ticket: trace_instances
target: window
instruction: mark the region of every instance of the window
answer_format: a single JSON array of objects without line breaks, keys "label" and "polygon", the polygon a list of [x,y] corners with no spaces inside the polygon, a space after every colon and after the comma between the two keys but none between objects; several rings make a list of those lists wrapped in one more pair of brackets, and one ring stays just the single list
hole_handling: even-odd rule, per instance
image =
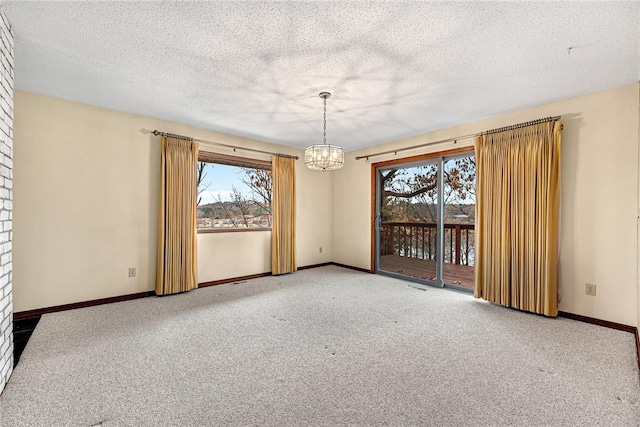
[{"label": "window", "polygon": [[200,152],[198,161],[197,176],[197,194],[196,198],[197,209],[196,226],[199,231],[208,231],[263,229],[271,227],[271,207],[272,191],[271,162],[204,152]]}]

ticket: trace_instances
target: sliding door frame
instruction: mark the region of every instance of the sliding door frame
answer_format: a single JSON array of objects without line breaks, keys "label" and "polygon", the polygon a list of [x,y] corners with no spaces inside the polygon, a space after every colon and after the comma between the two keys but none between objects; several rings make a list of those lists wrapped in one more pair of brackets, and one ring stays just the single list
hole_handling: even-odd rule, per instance
[{"label": "sliding door frame", "polygon": [[[384,168],[395,165],[402,164],[408,164],[425,161],[435,158],[442,158],[442,160],[467,154],[475,155],[473,146],[465,146],[465,147],[406,157],[373,163],[371,165],[371,200],[370,229],[371,236],[370,249],[370,269],[371,273],[375,274],[377,269],[376,267],[378,246],[377,231],[376,232],[377,220],[376,216],[377,210],[377,197],[378,187],[377,172],[378,168]],[[438,216],[438,233],[441,233],[444,206],[439,201]],[[441,270],[440,272],[442,261],[436,263],[438,281],[435,286],[443,286],[444,282]],[[442,192],[440,176],[438,179],[438,196],[440,199]],[[442,173],[441,168],[443,161],[441,161],[438,170],[438,174]],[[410,276],[402,276],[403,279],[412,281]],[[438,247],[438,253],[442,253],[443,248]],[[415,280],[420,283],[424,283],[424,280]],[[440,242],[444,239],[438,239]]]}]

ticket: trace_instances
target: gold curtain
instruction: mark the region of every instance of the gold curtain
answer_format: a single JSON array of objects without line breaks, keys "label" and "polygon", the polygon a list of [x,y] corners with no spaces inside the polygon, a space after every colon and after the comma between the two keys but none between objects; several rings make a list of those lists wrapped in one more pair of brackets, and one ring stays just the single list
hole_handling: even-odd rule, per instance
[{"label": "gold curtain", "polygon": [[272,217],[273,221],[272,230],[272,274],[276,275],[289,273],[296,270],[295,249],[295,159],[286,157],[274,156],[272,162],[273,197],[272,204]]},{"label": "gold curtain", "polygon": [[163,137],[162,142],[160,196],[159,208],[157,272],[156,283],[156,294],[163,295],[188,291],[197,287],[196,205],[196,173],[198,154],[198,144],[192,141]]},{"label": "gold curtain", "polygon": [[475,297],[480,298],[509,307],[550,316],[557,316],[558,248],[558,234],[560,187],[561,121],[553,121],[480,136],[475,139],[475,149],[477,168],[475,267]]}]

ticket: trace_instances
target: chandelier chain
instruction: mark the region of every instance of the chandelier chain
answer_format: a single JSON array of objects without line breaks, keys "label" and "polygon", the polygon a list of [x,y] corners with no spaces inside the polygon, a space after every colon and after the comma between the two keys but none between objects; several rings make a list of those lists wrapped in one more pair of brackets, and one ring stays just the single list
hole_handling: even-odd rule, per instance
[{"label": "chandelier chain", "polygon": [[327,99],[328,98],[324,97],[324,115],[323,134],[323,144],[326,144],[326,107]]}]

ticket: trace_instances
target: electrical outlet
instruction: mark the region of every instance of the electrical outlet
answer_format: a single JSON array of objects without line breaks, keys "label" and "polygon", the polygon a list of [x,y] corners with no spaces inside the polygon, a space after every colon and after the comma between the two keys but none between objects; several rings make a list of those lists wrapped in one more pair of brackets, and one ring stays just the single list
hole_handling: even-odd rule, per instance
[{"label": "electrical outlet", "polygon": [[592,296],[596,296],[596,285],[594,284],[586,283],[585,290],[586,295]]},{"label": "electrical outlet", "polygon": [[319,253],[322,253],[322,249],[323,251],[322,247],[319,247]]},{"label": "electrical outlet", "polygon": [[136,277],[136,268],[134,267],[128,269],[128,276],[131,277]]}]

